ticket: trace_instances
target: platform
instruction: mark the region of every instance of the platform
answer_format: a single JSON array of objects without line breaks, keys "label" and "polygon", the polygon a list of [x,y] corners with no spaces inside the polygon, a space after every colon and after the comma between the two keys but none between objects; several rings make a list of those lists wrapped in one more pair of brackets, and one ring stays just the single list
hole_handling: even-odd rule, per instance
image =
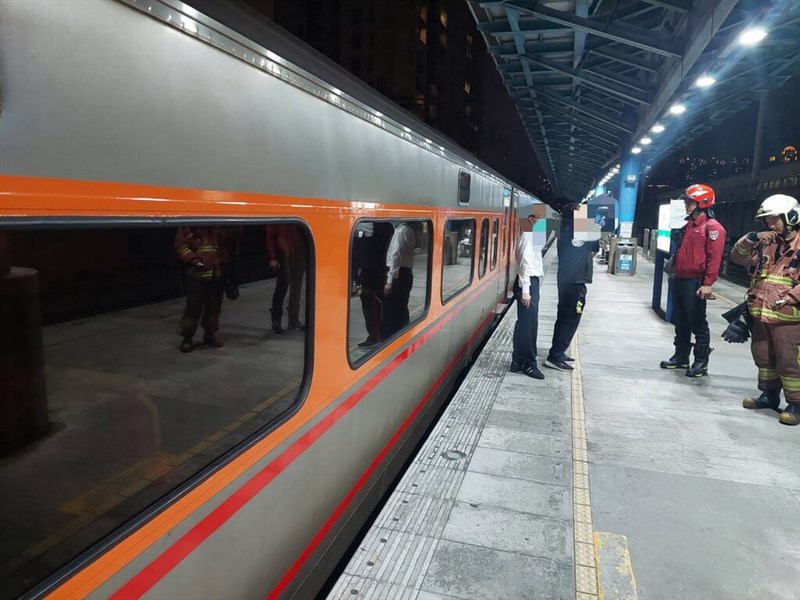
[{"label": "platform", "polygon": [[[515,308],[508,312],[332,590],[329,599],[375,598],[413,600],[544,598],[613,599],[800,599],[800,523],[794,517],[800,508],[800,430],[779,425],[776,413],[742,409],[741,398],[755,392],[756,372],[747,345],[727,345],[719,336],[725,325],[721,315],[745,289],[722,281],[708,310],[714,348],[709,378],[689,380],[681,372],[660,370],[657,363],[671,354],[673,329],[650,309],[653,264],[641,260],[636,277],[611,276],[597,263],[583,320],[572,350],[578,360],[572,374],[545,369],[545,382],[508,372]],[[539,345],[540,359],[545,357],[552,333],[557,295],[553,268],[542,284]]]}]

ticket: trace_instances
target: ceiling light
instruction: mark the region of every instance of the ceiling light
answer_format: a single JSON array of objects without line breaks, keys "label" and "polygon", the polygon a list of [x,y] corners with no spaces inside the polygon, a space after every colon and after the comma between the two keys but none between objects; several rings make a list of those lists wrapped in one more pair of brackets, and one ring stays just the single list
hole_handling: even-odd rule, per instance
[{"label": "ceiling light", "polygon": [[674,115],[678,115],[683,114],[687,110],[685,105],[678,103],[676,103],[670,107],[669,112]]},{"label": "ceiling light", "polygon": [[760,27],[752,27],[745,30],[739,37],[739,41],[742,45],[749,46],[754,46],[763,40],[767,35],[767,31]]},{"label": "ceiling light", "polygon": [[636,146],[631,149],[631,153],[634,154],[639,154],[643,151],[642,150],[640,147]]},{"label": "ceiling light", "polygon": [[656,133],[661,133],[665,131],[665,127],[659,123],[655,123],[651,128],[651,132]]},{"label": "ceiling light", "polygon": [[646,136],[642,138],[641,137],[640,144],[644,145],[648,145],[652,143],[652,139]]},{"label": "ceiling light", "polygon": [[712,86],[717,81],[714,77],[707,75],[702,75],[696,80],[696,85],[701,88],[706,88]]}]

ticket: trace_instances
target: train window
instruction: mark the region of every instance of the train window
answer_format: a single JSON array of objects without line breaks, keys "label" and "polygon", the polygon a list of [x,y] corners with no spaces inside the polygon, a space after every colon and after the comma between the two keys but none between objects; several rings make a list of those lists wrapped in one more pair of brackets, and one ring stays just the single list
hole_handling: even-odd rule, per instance
[{"label": "train window", "polygon": [[485,274],[488,260],[489,240],[489,220],[485,218],[481,222],[480,243],[479,266],[479,278],[483,278]]},{"label": "train window", "polygon": [[458,200],[459,204],[468,204],[470,200],[470,192],[471,174],[463,170],[462,169],[459,173],[458,192]]},{"label": "train window", "polygon": [[348,320],[348,354],[351,365],[356,366],[378,350],[399,332],[424,318],[429,304],[432,225],[430,221],[359,221],[354,230],[351,247],[351,291]]},{"label": "train window", "polygon": [[246,440],[265,433],[267,427],[300,400],[310,358],[307,331],[312,268],[310,238],[304,227],[293,223],[232,225],[212,222],[189,226],[127,226],[123,223],[6,231],[13,271],[0,297],[0,319],[4,326],[4,360],[0,360],[0,397],[5,408],[0,425],[0,498],[3,538],[0,589],[15,598],[127,521],[183,486]]},{"label": "train window", "polygon": [[445,231],[443,243],[442,296],[442,303],[446,302],[471,284],[473,275],[474,251],[474,235],[477,222],[473,219],[448,219],[445,226]]},{"label": "train window", "polygon": [[499,219],[495,218],[493,221],[492,233],[491,252],[491,256],[490,269],[495,271],[498,255],[498,239]]}]

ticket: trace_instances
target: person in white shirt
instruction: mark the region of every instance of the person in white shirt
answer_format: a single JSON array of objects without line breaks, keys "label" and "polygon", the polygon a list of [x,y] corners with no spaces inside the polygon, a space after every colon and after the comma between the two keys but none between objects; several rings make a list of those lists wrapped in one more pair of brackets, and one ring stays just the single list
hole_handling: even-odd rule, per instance
[{"label": "person in white shirt", "polygon": [[516,250],[516,257],[519,267],[519,273],[514,286],[514,295],[517,302],[517,320],[514,331],[511,372],[524,374],[535,379],[544,379],[544,375],[539,369],[536,362],[537,350],[539,291],[540,279],[543,275],[542,245],[535,244],[532,231],[539,217],[534,213],[526,218],[530,227],[520,232]]},{"label": "person in white shirt", "polygon": [[398,225],[390,242],[386,257],[388,271],[384,288],[384,310],[382,326],[383,337],[387,338],[408,325],[410,320],[408,307],[413,280],[414,249],[416,245],[416,234],[412,223],[403,222]]}]

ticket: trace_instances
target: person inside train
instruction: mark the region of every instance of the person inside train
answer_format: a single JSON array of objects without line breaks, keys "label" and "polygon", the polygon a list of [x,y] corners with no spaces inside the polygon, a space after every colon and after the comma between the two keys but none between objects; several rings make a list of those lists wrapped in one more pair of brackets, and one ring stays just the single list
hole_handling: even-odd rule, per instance
[{"label": "person inside train", "polygon": [[368,231],[360,231],[355,244],[354,254],[356,277],[356,282],[360,289],[360,296],[366,329],[368,334],[366,339],[357,345],[365,349],[383,341],[383,334],[381,330],[384,300],[384,288],[386,281],[387,266],[386,261],[387,253],[395,230],[391,223],[382,221],[363,224]]},{"label": "person inside train", "polygon": [[[687,215],[686,222],[680,233],[680,240],[672,262],[673,293],[673,314],[675,326],[674,353],[672,357],[660,363],[660,369],[684,369],[687,377],[697,378],[707,375],[710,352],[710,332],[706,314],[707,299],[714,299],[712,287],[718,278],[726,239],[726,231],[710,212],[715,202],[715,192],[709,185],[695,184],[688,187],[682,195]],[[695,337],[694,360],[690,367],[689,360],[692,347],[691,340],[692,333]]]},{"label": "person inside train", "polygon": [[410,321],[410,317],[408,308],[413,281],[413,273],[414,251],[416,244],[415,223],[401,222],[395,229],[386,254],[386,263],[387,271],[383,290],[384,298],[384,309],[382,325],[383,338],[387,338],[408,325]]},{"label": "person inside train", "polygon": [[280,224],[266,226],[266,243],[267,257],[270,268],[277,272],[276,286],[273,294],[271,312],[272,330],[279,335],[285,331],[282,326],[283,304],[288,289],[289,292],[288,321],[288,328],[299,331],[304,331],[305,327],[299,319],[303,279],[307,266],[307,253],[304,237],[298,226],[289,224]]},{"label": "person inside train", "polygon": [[540,293],[540,280],[544,275],[541,251],[544,245],[544,234],[540,235],[535,231],[537,222],[543,215],[543,211],[534,206],[534,212],[528,216],[519,236],[516,251],[516,259],[519,266],[519,273],[514,285],[514,295],[517,305],[517,321],[514,327],[511,372],[523,374],[535,379],[544,380],[544,375],[539,369],[536,362],[537,351],[538,313]]},{"label": "person inside train", "polygon": [[759,207],[756,218],[763,221],[768,231],[750,232],[737,241],[730,254],[731,262],[750,268],[753,276],[750,288],[747,293],[747,306],[752,332],[751,352],[758,371],[758,389],[763,391],[758,398],[747,398],[742,402],[745,408],[779,410],[781,388],[788,406],[779,417],[780,423],[792,426],[800,425],[800,288],[797,284],[800,276],[800,204],[794,197],[778,194],[766,198]]},{"label": "person inside train", "polygon": [[182,338],[179,351],[187,353],[194,349],[193,337],[200,322],[204,330],[203,342],[218,349],[224,345],[218,331],[220,327],[220,317],[223,295],[228,282],[229,270],[235,250],[235,245],[238,232],[237,228],[197,226],[185,226],[178,229],[174,242],[174,248],[179,258],[186,268],[185,273],[186,305],[178,327],[178,333]]},{"label": "person inside train", "polygon": [[558,261],[557,282],[558,296],[557,317],[551,347],[543,365],[561,371],[573,371],[571,363],[574,359],[566,354],[580,323],[587,296],[587,285],[593,281],[593,257],[599,250],[599,232],[594,232],[593,222],[582,216],[576,217],[575,212],[581,208],[580,204],[567,202],[562,204],[558,243],[557,241]]}]

